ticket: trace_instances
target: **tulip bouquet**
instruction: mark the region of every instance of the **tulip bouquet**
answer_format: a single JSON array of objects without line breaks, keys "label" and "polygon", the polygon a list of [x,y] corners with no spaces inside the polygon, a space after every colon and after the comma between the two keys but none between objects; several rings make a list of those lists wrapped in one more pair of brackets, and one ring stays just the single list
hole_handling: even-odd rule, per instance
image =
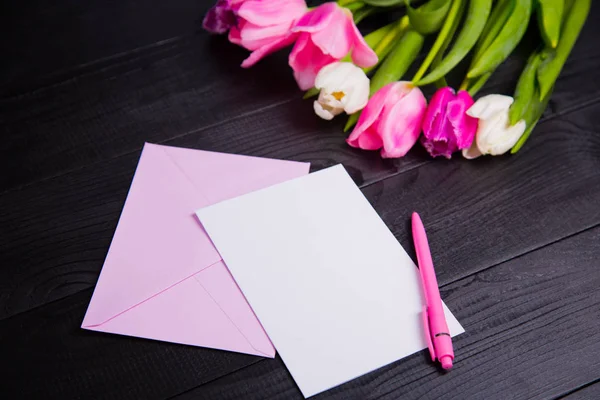
[{"label": "tulip bouquet", "polygon": [[[419,141],[432,157],[449,157],[459,150],[465,158],[517,152],[528,138],[548,103],[555,83],[577,39],[590,10],[591,0],[379,0],[340,0],[308,8],[304,0],[219,0],[204,18],[203,27],[213,33],[228,33],[229,41],[252,51],[241,67],[250,67],[267,55],[291,45],[289,64],[300,89],[306,91],[305,98],[316,97],[313,103],[315,114],[328,121],[341,114],[349,115],[344,131],[352,130],[346,141],[350,146],[367,150],[379,150],[384,158],[402,157]],[[529,57],[512,96],[493,94],[474,99],[479,90],[515,49],[534,20],[537,24],[538,46]],[[397,20],[363,36],[355,25],[375,13],[395,11],[401,9]],[[415,74],[409,82],[404,76],[422,51],[428,34],[436,37]],[[457,91],[448,85],[445,77],[461,63],[468,66],[466,74]],[[420,87],[432,84],[438,88],[428,103]]]}]

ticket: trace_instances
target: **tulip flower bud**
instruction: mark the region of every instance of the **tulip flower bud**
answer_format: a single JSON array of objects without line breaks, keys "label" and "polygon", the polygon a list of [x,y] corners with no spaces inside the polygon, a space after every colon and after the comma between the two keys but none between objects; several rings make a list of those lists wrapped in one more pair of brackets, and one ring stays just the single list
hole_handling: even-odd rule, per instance
[{"label": "tulip flower bud", "polygon": [[472,98],[466,91],[462,90],[456,94],[452,88],[445,87],[438,90],[433,96],[427,109],[423,123],[423,135],[420,141],[432,157],[443,156],[449,159],[453,153],[459,150],[467,149],[471,146],[477,127],[477,120],[465,113],[474,103]]},{"label": "tulip flower bud", "polygon": [[290,31],[299,35],[289,57],[289,64],[294,71],[294,75],[300,89],[307,90],[314,86],[316,76],[322,67],[342,59],[349,54],[355,64],[363,68],[375,65],[378,60],[377,55],[367,44],[353,21],[352,13],[346,9],[333,2],[327,2],[315,8],[302,16]]},{"label": "tulip flower bud", "polygon": [[493,155],[499,155],[503,154],[512,148],[527,128],[524,119],[511,126],[509,122],[509,109],[514,100],[509,96],[492,94],[483,97],[477,100],[473,106],[467,111],[468,115],[478,119],[478,126],[475,139],[469,149],[463,149],[463,157],[470,159],[488,154]]},{"label": "tulip flower bud", "polygon": [[236,17],[228,1],[226,0],[218,0],[214,6],[209,10],[203,20],[203,28],[213,34],[222,34],[228,32],[232,27],[236,25]]},{"label": "tulip flower bud", "polygon": [[427,107],[427,102],[421,90],[409,82],[400,81],[388,84],[375,93],[368,102],[347,142],[350,146],[368,150],[374,150],[381,149],[381,157],[386,158],[396,158],[404,156],[416,142],[420,134],[422,121]]},{"label": "tulip flower bud", "polygon": [[369,80],[362,69],[351,63],[345,62],[337,62],[328,65],[322,68],[317,75],[315,82],[315,87],[320,90],[319,98],[314,103],[314,109],[317,115],[326,120],[330,120],[335,116],[343,112],[351,114],[364,108],[368,101],[369,95]]},{"label": "tulip flower bud", "polygon": [[290,31],[294,25],[307,11],[305,0],[284,0],[252,1],[228,0],[229,5],[235,14],[236,22],[229,32],[229,40],[251,51],[250,56],[240,65],[244,68],[250,67],[266,56],[291,44],[295,41],[298,35]]}]

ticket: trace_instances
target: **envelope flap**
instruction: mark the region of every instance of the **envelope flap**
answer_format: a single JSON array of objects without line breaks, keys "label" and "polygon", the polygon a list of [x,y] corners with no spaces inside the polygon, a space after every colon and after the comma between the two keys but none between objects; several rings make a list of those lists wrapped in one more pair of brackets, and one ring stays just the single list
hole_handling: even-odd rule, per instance
[{"label": "envelope flap", "polygon": [[84,326],[100,324],[207,267],[219,261],[220,257],[194,214],[194,210],[208,204],[201,191],[191,183],[161,146],[147,144],[144,148],[127,198],[99,279],[83,323]]},{"label": "envelope flap", "polygon": [[310,164],[301,162],[287,161],[272,159],[188,149],[166,146],[162,146],[165,151],[181,169],[195,186],[201,189],[209,205],[286,181],[308,173]]},{"label": "envelope flap", "polygon": [[144,148],[102,271],[82,325],[87,326],[97,326],[173,286],[200,271],[219,262],[221,258],[195,215],[194,211],[217,202],[308,174],[309,164],[180,148],[146,143]]},{"label": "envelope flap", "polygon": [[237,285],[223,261],[222,261],[209,268],[206,269],[193,277],[197,282],[207,293],[223,312],[244,338],[256,354],[268,357],[274,357],[275,350],[265,331],[255,315],[251,307]]},{"label": "envelope flap", "polygon": [[[230,277],[224,264],[221,260],[215,265],[200,272],[142,303],[99,326],[84,328],[98,331],[139,337],[238,352],[274,358],[275,350],[236,285]],[[218,298],[226,298],[225,302],[219,303]]]}]

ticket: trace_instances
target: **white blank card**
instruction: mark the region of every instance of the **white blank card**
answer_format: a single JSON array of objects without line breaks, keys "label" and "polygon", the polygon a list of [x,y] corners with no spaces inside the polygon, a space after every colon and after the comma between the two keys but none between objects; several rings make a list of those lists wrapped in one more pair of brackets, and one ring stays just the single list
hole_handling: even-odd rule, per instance
[{"label": "white blank card", "polygon": [[[305,397],[309,397],[426,348],[426,344],[421,315],[423,300],[418,272],[415,265],[340,164],[321,171],[214,205],[197,211],[199,218]],[[451,335],[465,332],[452,314],[445,308]]]}]

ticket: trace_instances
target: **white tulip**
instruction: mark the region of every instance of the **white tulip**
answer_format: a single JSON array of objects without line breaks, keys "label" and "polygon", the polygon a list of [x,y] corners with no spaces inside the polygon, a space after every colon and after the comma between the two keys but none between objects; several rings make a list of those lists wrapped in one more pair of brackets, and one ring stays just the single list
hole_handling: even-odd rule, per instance
[{"label": "white tulip", "polygon": [[369,98],[369,80],[362,69],[349,62],[335,62],[322,68],[317,75],[315,81],[315,87],[320,90],[319,98],[314,103],[314,109],[317,115],[326,120],[330,120],[335,116],[343,112],[350,114],[357,112],[366,106]]},{"label": "white tulip", "polygon": [[514,100],[512,97],[508,96],[492,94],[483,97],[477,100],[467,111],[468,115],[478,119],[478,126],[475,138],[470,148],[462,151],[464,158],[471,159],[487,154],[494,155],[499,155],[503,154],[513,147],[524,132],[526,128],[526,124],[524,120],[520,120],[514,126],[509,126],[509,109]]}]

